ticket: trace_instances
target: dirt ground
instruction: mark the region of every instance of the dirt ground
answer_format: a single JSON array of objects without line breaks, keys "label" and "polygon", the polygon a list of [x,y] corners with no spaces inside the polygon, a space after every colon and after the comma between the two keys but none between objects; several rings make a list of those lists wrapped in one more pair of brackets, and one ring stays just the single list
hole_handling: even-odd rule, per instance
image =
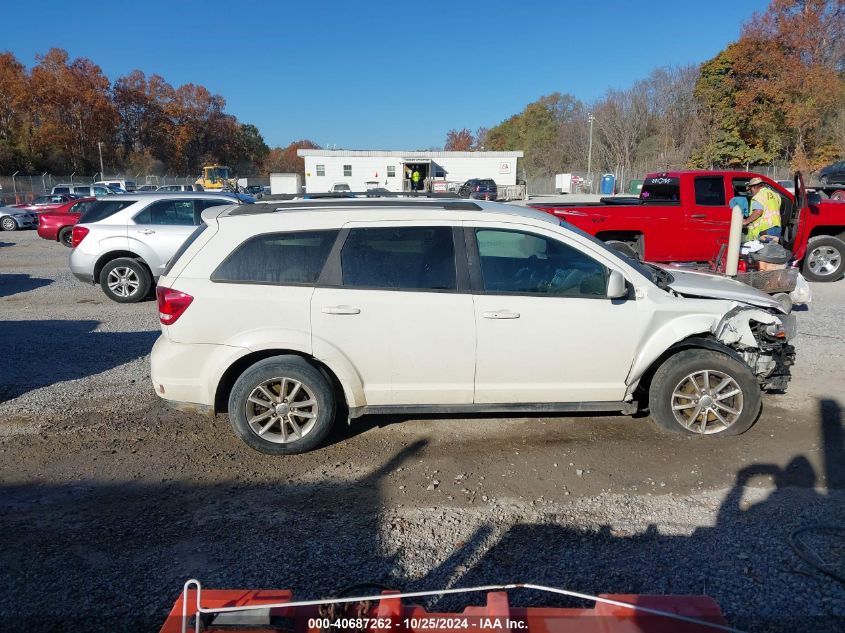
[{"label": "dirt ground", "polygon": [[[369,417],[336,428],[325,448],[306,455],[273,459],[250,450],[233,436],[223,415],[213,419],[164,409],[148,385],[148,354],[158,328],[154,302],[120,306],[69,276],[66,249],[28,232],[0,233],[0,564],[0,626],[5,630],[51,630],[70,624],[77,630],[157,630],[187,577],[197,577],[210,587],[290,588],[300,597],[328,596],[355,582],[375,581],[408,591],[511,581],[543,583],[586,592],[707,594],[715,597],[734,625],[755,630],[838,630],[845,624],[845,587],[802,562],[787,543],[795,529],[820,524],[845,525],[845,433],[842,422],[845,376],[845,282],[815,285],[812,309],[799,314],[798,364],[787,394],[766,396],[760,421],[738,438],[683,438],[662,433],[645,417]],[[812,544],[827,564],[844,573],[843,549],[828,537],[816,536]],[[431,609],[459,608],[478,599],[433,601]],[[514,603],[563,603],[534,595],[516,595]]]}]

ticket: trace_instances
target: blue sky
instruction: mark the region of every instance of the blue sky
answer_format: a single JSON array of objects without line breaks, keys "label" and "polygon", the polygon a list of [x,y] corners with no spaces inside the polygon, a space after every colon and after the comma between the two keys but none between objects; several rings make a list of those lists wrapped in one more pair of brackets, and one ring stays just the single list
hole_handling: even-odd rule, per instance
[{"label": "blue sky", "polygon": [[138,3],[20,2],[6,5],[0,50],[11,50],[25,65],[35,64],[35,55],[56,46],[97,62],[112,80],[136,68],[164,76],[171,84],[198,83],[225,97],[228,110],[242,121],[256,124],[271,147],[302,138],[346,148],[419,149],[442,145],[448,128],[494,126],[543,94],[560,91],[590,102],[612,87],[626,87],[656,66],[695,63],[708,59],[738,37],[742,23],[768,4],[767,0],[647,1],[564,2],[498,1],[428,3],[423,1],[217,2],[144,0]]}]

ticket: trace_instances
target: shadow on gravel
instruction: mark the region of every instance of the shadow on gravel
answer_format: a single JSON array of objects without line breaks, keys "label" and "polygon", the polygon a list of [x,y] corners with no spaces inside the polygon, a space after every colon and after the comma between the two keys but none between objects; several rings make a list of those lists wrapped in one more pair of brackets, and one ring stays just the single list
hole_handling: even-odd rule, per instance
[{"label": "shadow on gravel", "polygon": [[98,332],[94,331],[100,323],[94,320],[28,320],[24,321],[0,321],[0,330],[4,339],[2,356],[0,360],[0,403],[31,391],[60,382],[94,375],[148,354],[159,333],[158,331],[133,332]]},{"label": "shadow on gravel", "polygon": [[0,274],[0,298],[26,292],[51,284],[54,280],[41,278],[34,278],[27,274]]},{"label": "shadow on gravel", "polygon": [[0,248],[8,246],[12,246],[16,244],[12,242],[8,242],[0,241]]},{"label": "shadow on gravel", "polygon": [[[187,578],[196,577],[212,588],[291,588],[300,599],[336,595],[347,586],[367,581],[409,591],[508,582],[531,582],[587,592],[708,594],[718,601],[732,625],[757,631],[842,630],[831,614],[845,615],[845,589],[803,562],[787,545],[794,530],[816,524],[843,522],[843,433],[841,405],[831,399],[820,403],[819,429],[824,456],[823,491],[815,488],[821,483],[807,457],[797,454],[787,465],[751,464],[738,469],[736,483],[710,524],[696,528],[691,535],[672,533],[675,523],[681,532],[690,521],[670,516],[644,530],[631,507],[631,527],[623,521],[593,529],[579,526],[578,508],[586,508],[592,525],[603,515],[585,499],[532,523],[513,518],[532,515],[527,508],[510,510],[510,518],[494,506],[442,515],[438,508],[385,511],[384,496],[399,466],[424,459],[425,440],[410,444],[392,457],[373,454],[374,471],[351,483],[312,470],[306,482],[284,480],[256,483],[193,484],[189,482],[34,484],[0,486],[0,630],[158,630]],[[511,595],[513,605],[574,606],[572,601],[522,592]],[[746,488],[760,476],[772,476],[776,488],[764,500],[745,501]],[[483,602],[483,596],[447,597],[426,606],[445,611]],[[814,542],[829,562],[835,556],[829,542]],[[420,575],[412,559],[432,561],[428,572]],[[237,475],[250,477],[248,456]],[[650,497],[643,496],[628,502],[648,506]],[[92,459],[110,457],[92,451]]]}]

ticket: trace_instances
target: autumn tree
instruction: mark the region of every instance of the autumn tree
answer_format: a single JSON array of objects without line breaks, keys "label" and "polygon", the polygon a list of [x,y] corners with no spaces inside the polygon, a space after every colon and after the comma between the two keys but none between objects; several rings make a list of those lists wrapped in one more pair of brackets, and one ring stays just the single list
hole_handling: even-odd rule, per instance
[{"label": "autumn tree", "polygon": [[[65,165],[74,170],[92,172],[98,170],[98,142],[107,142],[114,137],[118,122],[117,110],[110,98],[110,82],[97,65],[84,57],[71,61],[66,51],[52,48],[47,54],[37,56],[38,63],[31,71],[28,121],[32,131],[31,149],[36,166],[56,167]],[[107,144],[104,149],[107,156],[111,144]]]},{"label": "autumn tree", "polygon": [[24,153],[19,144],[22,139],[22,129],[26,104],[26,97],[28,90],[28,78],[23,65],[10,52],[0,54],[0,168],[4,171],[12,171],[18,168],[24,160]]},{"label": "autumn tree", "polygon": [[263,166],[265,172],[276,173],[298,173],[304,175],[305,170],[304,163],[304,158],[297,156],[297,149],[320,149],[320,146],[309,140],[299,140],[293,142],[284,148],[278,147],[274,148],[268,153]]},{"label": "autumn tree", "polygon": [[450,129],[447,133],[444,148],[445,151],[470,151],[474,148],[475,140],[471,131],[466,128],[460,130]]}]

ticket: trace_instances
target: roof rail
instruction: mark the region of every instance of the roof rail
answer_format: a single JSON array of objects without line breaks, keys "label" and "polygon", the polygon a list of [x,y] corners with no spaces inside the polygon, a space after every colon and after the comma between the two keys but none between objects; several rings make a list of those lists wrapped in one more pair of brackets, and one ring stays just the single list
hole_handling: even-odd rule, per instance
[{"label": "roof rail", "polygon": [[296,200],[307,199],[319,199],[388,198],[409,198],[460,199],[459,194],[452,192],[395,192],[384,190],[370,190],[358,192],[347,191],[302,193],[296,194],[275,194],[265,195],[257,200],[264,201]]},{"label": "roof rail", "polygon": [[275,203],[261,200],[254,204],[240,206],[227,212],[225,215],[230,216],[251,215],[292,210],[343,208],[374,208],[415,209],[419,208],[470,211],[479,211],[484,209],[475,202],[460,199],[430,200],[422,200],[409,204],[409,200],[360,199],[342,198],[318,201],[304,200],[294,200]]}]

